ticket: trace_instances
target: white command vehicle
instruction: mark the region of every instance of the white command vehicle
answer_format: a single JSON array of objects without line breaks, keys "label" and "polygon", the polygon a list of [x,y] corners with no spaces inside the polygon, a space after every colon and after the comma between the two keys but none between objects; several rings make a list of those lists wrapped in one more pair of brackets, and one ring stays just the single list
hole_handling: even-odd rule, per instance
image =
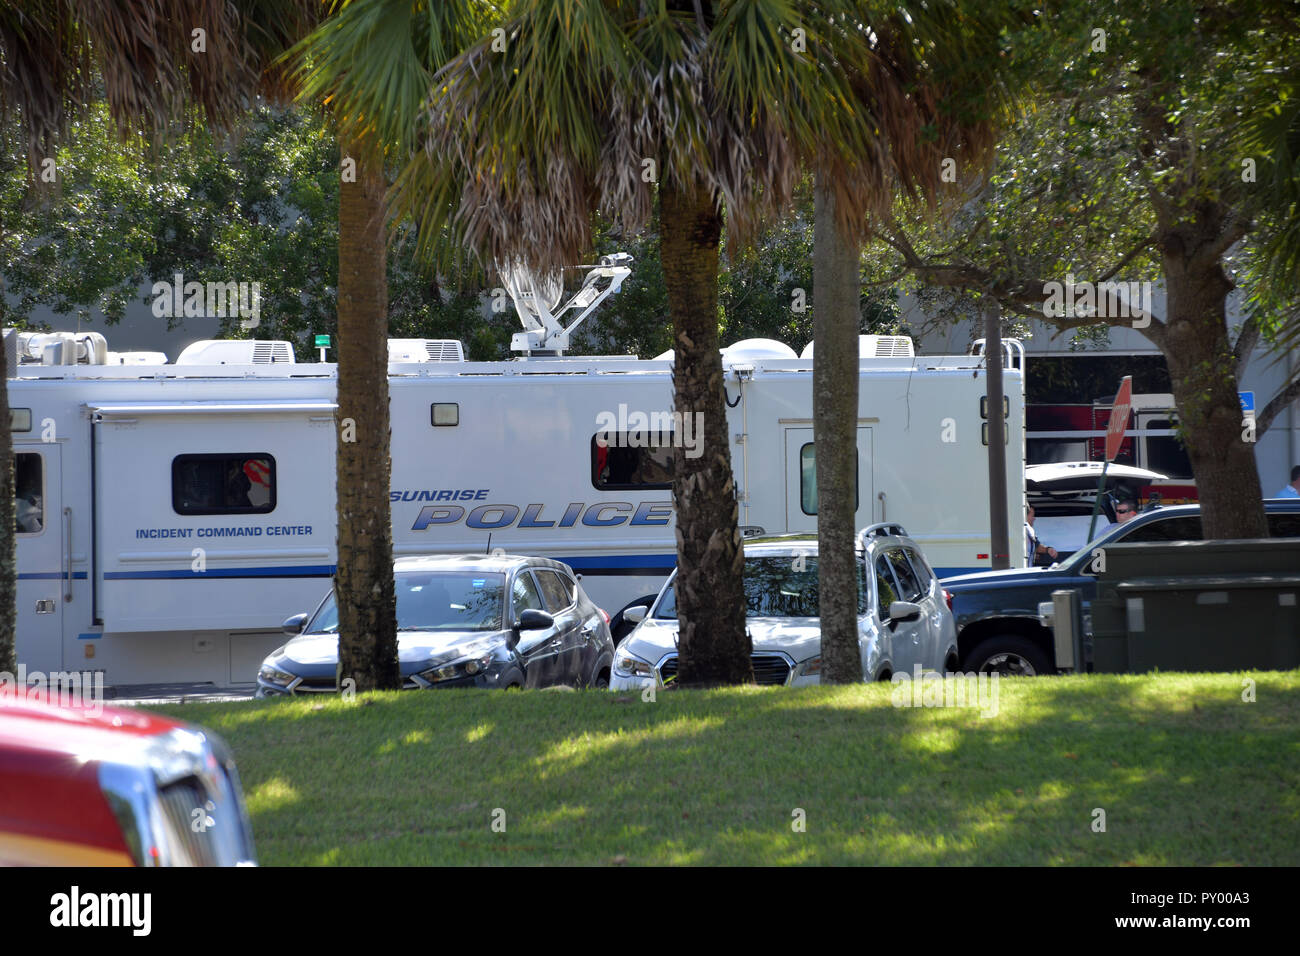
[{"label": "white command vehicle", "polygon": [[[253,684],[261,661],[284,640],[279,626],[287,616],[314,609],[330,587],[335,564],[335,365],[296,363],[288,342],[248,341],[196,342],[169,365],[154,353],[112,353],[97,333],[18,334],[6,331],[18,504],[18,658],[29,672],[102,670],[108,686],[205,681],[221,686]],[[493,550],[557,558],[575,568],[592,600],[612,614],[639,597],[655,594],[676,562],[670,469],[674,440],[694,455],[712,442],[727,441],[737,479],[740,523],[772,533],[815,532],[817,503],[812,418],[811,362],[777,342],[747,342],[724,350],[728,434],[703,435],[691,417],[672,416],[672,360],[563,356],[568,333],[545,306],[512,288],[526,328],[514,345],[527,354],[510,362],[466,362],[459,342],[407,340],[389,342],[394,549],[397,556]],[[981,402],[986,381],[981,356],[913,356],[910,339],[866,337],[862,340],[857,528],[887,520],[905,524],[942,577],[989,568],[987,466]],[[1023,384],[1015,345],[1008,371],[1008,514],[1019,515],[1023,500]],[[619,261],[594,270],[567,307],[590,311],[629,271]],[[1023,534],[1012,528],[1012,566],[1023,564]]]}]

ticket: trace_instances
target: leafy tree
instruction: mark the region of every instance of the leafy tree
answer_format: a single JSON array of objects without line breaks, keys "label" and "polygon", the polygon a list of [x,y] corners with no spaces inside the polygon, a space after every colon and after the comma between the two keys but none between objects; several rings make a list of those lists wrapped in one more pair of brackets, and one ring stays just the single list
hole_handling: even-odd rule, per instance
[{"label": "leafy tree", "polygon": [[[269,62],[315,18],[314,5],[302,0],[243,0],[198,6],[171,0],[146,0],[128,5],[77,0],[2,0],[0,10],[0,126],[16,115],[21,121],[27,148],[29,184],[42,183],[57,140],[93,98],[94,86],[101,80],[111,114],[123,136],[133,135],[138,123],[162,134],[187,103],[198,108],[217,125],[228,123],[257,91],[273,94],[283,91],[282,76]],[[0,670],[14,670],[15,573],[12,435],[7,428],[0,430],[0,614]],[[7,380],[0,380],[0,422],[9,419]]]},{"label": "leafy tree", "polygon": [[[658,4],[546,0],[521,9],[437,75],[419,150],[396,183],[399,207],[424,227],[451,223],[487,264],[525,263],[545,274],[576,261],[593,246],[589,212],[603,211],[628,235],[648,222],[658,202],[660,255],[673,330],[675,408],[702,417],[709,448],[696,460],[676,455],[674,489],[678,535],[678,590],[682,684],[746,682],[751,676],[741,580],[742,564],[718,350],[719,252],[724,226],[740,242],[751,240],[760,224],[788,206],[805,164],[832,171],[840,225],[848,230],[891,192],[898,172],[906,185],[936,179],[914,147],[926,109],[908,107],[912,74],[895,68],[907,60],[900,42],[895,61],[876,52],[866,4],[672,0]],[[846,64],[875,63],[879,69],[850,74]],[[907,15],[880,13],[878,20],[901,24]]]},{"label": "leafy tree", "polygon": [[[1233,146],[1240,113],[1261,73],[1270,70],[1296,29],[1295,13],[1264,2],[1154,5],[1057,3],[1048,7],[1040,29],[1018,35],[1014,56],[1045,65],[1035,99],[1003,144],[992,176],[964,182],[972,201],[944,229],[928,230],[901,212],[881,224],[892,254],[875,264],[882,275],[899,266],[924,284],[991,291],[1008,310],[1070,330],[1098,324],[1136,327],[1159,348],[1166,361],[1200,495],[1207,538],[1267,536],[1251,435],[1238,409],[1237,378],[1259,336],[1259,316],[1251,315],[1235,343],[1229,340],[1225,300],[1235,284],[1226,267],[1230,250],[1249,235],[1264,193],[1245,173],[1242,155]],[[1125,296],[1095,284],[1100,301],[1074,303],[1083,281],[1150,281],[1163,277],[1167,295],[1166,315],[1129,315]],[[1049,281],[1071,286],[1055,297]],[[1062,297],[1071,307],[1054,310]]]}]

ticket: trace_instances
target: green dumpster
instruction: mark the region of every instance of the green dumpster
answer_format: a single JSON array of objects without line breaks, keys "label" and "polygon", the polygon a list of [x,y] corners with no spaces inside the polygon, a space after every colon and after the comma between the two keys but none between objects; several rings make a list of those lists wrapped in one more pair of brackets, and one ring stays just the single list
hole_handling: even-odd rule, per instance
[{"label": "green dumpster", "polygon": [[1098,592],[1091,608],[1092,669],[1097,672],[1198,671],[1300,668],[1300,539],[1280,539],[1174,542],[1119,544],[1105,548],[1098,569]]}]

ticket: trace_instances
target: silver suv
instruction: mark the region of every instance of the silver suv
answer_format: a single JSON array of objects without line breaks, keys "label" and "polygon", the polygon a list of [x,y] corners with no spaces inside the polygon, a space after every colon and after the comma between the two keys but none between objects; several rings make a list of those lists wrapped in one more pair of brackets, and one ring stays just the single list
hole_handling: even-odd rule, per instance
[{"label": "silver suv", "polygon": [[[860,576],[859,635],[863,680],[888,680],[894,673],[954,669],[958,658],[956,632],[946,595],[919,547],[899,524],[876,524],[858,533],[857,558]],[[744,541],[744,583],[747,605],[747,627],[752,640],[754,673],[757,684],[794,685],[820,684],[821,650],[818,598],[817,538],[811,534],[751,538]],[[673,572],[649,609],[634,606],[623,611],[626,618],[640,622],[616,650],[611,688],[624,689],[671,685],[677,672],[677,614]]]}]

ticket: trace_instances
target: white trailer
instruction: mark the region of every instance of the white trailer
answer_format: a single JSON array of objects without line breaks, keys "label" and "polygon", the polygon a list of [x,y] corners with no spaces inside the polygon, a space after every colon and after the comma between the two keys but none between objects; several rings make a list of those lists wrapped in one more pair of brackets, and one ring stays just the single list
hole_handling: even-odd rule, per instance
[{"label": "white trailer", "polygon": [[[8,370],[18,499],[18,658],[30,671],[104,670],[107,685],[189,682],[250,685],[264,656],[282,641],[281,620],[314,607],[329,589],[335,565],[335,365],[296,363],[286,342],[198,342],[173,363],[109,352],[97,336],[7,334],[28,360]],[[535,356],[494,363],[465,362],[458,342],[390,343],[393,532],[396,555],[495,550],[556,557],[574,567],[591,597],[612,615],[632,599],[655,592],[676,561],[669,465],[672,441],[694,440],[686,427],[649,435],[672,420],[671,359]],[[864,337],[858,422],[858,528],[888,519],[905,525],[941,577],[989,567],[987,452],[982,436],[985,375],[980,356],[913,357],[909,340]],[[731,444],[741,523],[771,533],[816,531],[811,360],[778,343],[748,342],[724,351],[729,434],[697,437]],[[1006,371],[1011,566],[1023,565],[1023,382],[1017,361]]]}]

